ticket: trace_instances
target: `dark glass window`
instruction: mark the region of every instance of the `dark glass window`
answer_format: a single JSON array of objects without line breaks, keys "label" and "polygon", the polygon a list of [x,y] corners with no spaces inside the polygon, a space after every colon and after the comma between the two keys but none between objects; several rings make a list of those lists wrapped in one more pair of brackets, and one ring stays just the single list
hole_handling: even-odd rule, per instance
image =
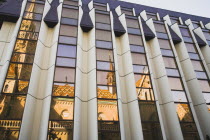
[{"label": "dark glass window", "polygon": [[130,48],[131,52],[144,53],[145,53],[145,50],[143,46],[134,45],[130,45]]},{"label": "dark glass window", "polygon": [[133,64],[146,65],[147,65],[146,57],[145,54],[141,54],[133,53],[131,54],[132,58]]},{"label": "dark glass window", "polygon": [[[106,100],[98,99],[98,120],[103,121],[117,121],[119,120],[118,115],[117,101],[115,100]],[[107,109],[108,108],[110,109]]]},{"label": "dark glass window", "polygon": [[135,28],[139,29],[139,23],[138,19],[134,19],[126,18],[127,27],[130,28]]},{"label": "dark glass window", "polygon": [[113,51],[111,50],[100,49],[96,49],[97,53],[96,54],[97,60],[106,61],[114,62],[113,61],[114,57],[113,59],[114,55],[113,57]]},{"label": "dark glass window", "polygon": [[183,90],[183,88],[182,83],[180,78],[176,78],[168,77],[169,83],[172,91],[173,90]]},{"label": "dark glass window", "polygon": [[129,40],[130,44],[134,45],[138,45],[142,46],[143,44],[142,38],[140,36],[128,34],[129,38]]},{"label": "dark glass window", "polygon": [[75,58],[76,56],[76,46],[64,45],[60,44],[59,46],[58,44],[58,49],[57,56],[70,57],[71,57]]},{"label": "dark glass window", "polygon": [[61,25],[60,28],[60,35],[67,36],[71,36],[76,37],[77,35],[77,27],[75,26]]},{"label": "dark glass window", "polygon": [[177,68],[176,63],[174,58],[167,57],[163,57],[164,63],[166,68]]},{"label": "dark glass window", "polygon": [[97,83],[101,85],[116,85],[115,74],[115,72],[100,71],[97,71]]},{"label": "dark glass window", "polygon": [[96,10],[107,11],[107,8],[105,4],[102,4],[94,3],[93,6]]},{"label": "dark glass window", "polygon": [[76,45],[77,43],[77,38],[73,37],[63,36],[59,36],[59,43],[67,44],[71,44]]},{"label": "dark glass window", "polygon": [[156,32],[167,33],[166,29],[164,24],[162,24],[154,23],[154,24],[156,31]]},{"label": "dark glass window", "polygon": [[70,68],[66,68],[56,67],[55,72],[54,82],[55,81],[57,81],[60,82],[58,81],[63,82],[74,82],[75,78],[75,69]]},{"label": "dark glass window", "polygon": [[96,40],[101,40],[108,41],[112,41],[112,40],[111,36],[112,38],[111,33],[110,31],[100,30],[96,30]]},{"label": "dark glass window", "polygon": [[189,30],[190,29],[184,28],[180,28],[181,33],[183,37],[191,37]]},{"label": "dark glass window", "polygon": [[50,114],[50,120],[73,120],[73,115],[74,103],[74,99],[60,98],[53,98],[51,103]]},{"label": "dark glass window", "polygon": [[70,18],[77,19],[78,17],[78,10],[76,9],[63,8],[62,15],[62,17]]},{"label": "dark glass window", "polygon": [[102,41],[100,41],[96,40],[96,47],[100,48],[111,49],[112,49],[112,42]]},{"label": "dark glass window", "polygon": [[103,23],[110,24],[110,19],[109,15],[96,13],[95,17],[96,19],[95,18],[96,22]]},{"label": "dark glass window", "polygon": [[159,44],[161,49],[171,49],[170,43],[169,40],[159,39],[158,40]]},{"label": "dark glass window", "polygon": [[121,10],[123,14],[124,13],[127,15],[133,16],[133,10],[131,9],[123,8],[122,6]]},{"label": "dark glass window", "polygon": [[157,14],[153,13],[147,13],[147,17],[148,19],[152,18],[154,20],[159,20],[157,18]]},{"label": "dark glass window", "polygon": [[111,30],[111,26],[108,24],[100,23],[96,23],[96,28],[98,29],[107,30]]}]

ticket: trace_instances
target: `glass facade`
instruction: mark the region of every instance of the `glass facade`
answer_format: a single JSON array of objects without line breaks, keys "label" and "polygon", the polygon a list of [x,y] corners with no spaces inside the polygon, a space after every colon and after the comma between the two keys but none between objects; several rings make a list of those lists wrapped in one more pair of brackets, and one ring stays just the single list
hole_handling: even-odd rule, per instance
[{"label": "glass facade", "polygon": [[[180,75],[179,69],[175,58],[174,53],[171,47],[170,41],[167,39],[159,37],[158,39],[162,56],[164,61],[166,71],[168,78],[169,84],[170,86],[173,99],[174,102],[176,106],[176,110],[179,120],[182,132],[184,139],[199,139],[199,135],[193,117],[190,107],[187,95],[186,94],[182,79]],[[167,35],[166,29],[164,25],[164,24],[155,23],[156,31],[160,31],[160,29],[162,33]],[[187,129],[187,127],[189,127],[192,129]]]},{"label": "glass facade", "polygon": [[[61,22],[57,48],[56,63],[54,75],[54,79],[52,93],[51,105],[50,110],[49,121],[48,138],[49,140],[54,139],[59,139],[72,140],[73,138],[74,113],[75,90],[76,68],[77,48],[77,44],[78,22],[78,2],[74,1],[65,0],[63,6],[61,17]],[[75,21],[73,22],[68,22],[69,21]],[[67,22],[62,22],[66,20]]]},{"label": "glass facade", "polygon": [[[185,45],[186,47],[190,58],[197,78],[200,84],[201,89],[205,100],[209,111],[210,113],[210,105],[209,107],[210,101],[210,88],[209,77],[208,77],[201,58],[195,45],[194,42],[189,42],[185,41]],[[183,37],[185,37],[192,38],[188,28],[181,27],[180,29]]]},{"label": "glass facade", "polygon": [[[149,69],[147,61],[147,58],[140,29],[139,24],[138,18],[132,17],[128,17],[127,15],[126,20],[130,47],[132,59],[134,76],[135,77],[135,81],[136,93],[138,98],[139,106],[140,113],[144,139],[147,140],[152,140],[154,139],[158,140],[162,140],[162,133],[158,115],[156,105],[155,98],[152,85]],[[128,32],[131,27],[135,32]],[[135,33],[138,32],[138,34]]]},{"label": "glass facade", "polygon": [[26,6],[21,24],[18,33],[15,45],[13,51],[6,77],[0,97],[0,134],[2,137],[2,139],[18,139],[20,129],[21,125],[24,108],[25,107],[26,97],[28,93],[28,88],[30,80],[36,47],[39,34],[39,30],[41,25],[41,21],[44,8],[44,1],[42,2],[35,0],[31,0],[33,1],[28,1]]},{"label": "glass facade", "polygon": [[96,55],[97,75],[96,73],[97,81],[97,95],[98,101],[97,99],[98,109],[98,134],[99,140],[107,140],[105,139],[115,140],[120,139],[120,127],[118,113],[117,91],[116,85],[115,66],[114,61],[114,57],[112,43],[112,38],[110,24],[110,17],[109,12],[103,13],[105,14],[97,13],[96,11],[96,25],[102,23],[100,24],[105,24],[105,25],[110,28],[100,28],[96,27]]}]

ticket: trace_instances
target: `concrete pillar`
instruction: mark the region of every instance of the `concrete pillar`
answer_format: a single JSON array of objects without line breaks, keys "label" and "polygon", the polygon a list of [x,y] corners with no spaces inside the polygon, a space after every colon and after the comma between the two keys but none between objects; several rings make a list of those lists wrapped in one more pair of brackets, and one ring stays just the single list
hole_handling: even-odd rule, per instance
[{"label": "concrete pillar", "polygon": [[[149,41],[147,41],[147,45],[148,47],[150,60],[152,64],[152,69],[154,73],[154,76],[155,82],[158,87],[157,89],[159,97],[162,99],[159,101],[161,107],[162,114],[164,114],[164,118],[163,122],[166,132],[166,138],[175,140],[180,139],[180,140],[184,138],[183,137],[181,129],[177,115],[176,110],[171,91],[164,63],[160,49],[160,48],[157,37],[155,37],[155,38]],[[156,34],[152,19],[150,19],[146,21],[147,25],[151,28],[154,33]]]}]

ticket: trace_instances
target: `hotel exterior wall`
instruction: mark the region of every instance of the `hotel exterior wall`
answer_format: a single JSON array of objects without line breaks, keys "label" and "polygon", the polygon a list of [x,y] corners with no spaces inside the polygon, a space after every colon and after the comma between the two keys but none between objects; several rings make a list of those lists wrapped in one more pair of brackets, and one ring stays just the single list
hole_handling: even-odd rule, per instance
[{"label": "hotel exterior wall", "polygon": [[[53,28],[48,28],[42,19],[38,40],[29,87],[23,116],[19,139],[29,139],[34,140],[47,138],[49,114],[55,65],[56,53],[57,51],[60,22]],[[96,75],[96,59],[95,28],[87,33],[83,32],[78,23],[77,56],[76,71],[75,94],[74,123],[74,127],[73,136],[75,140],[79,139],[83,140],[87,139],[92,140],[98,139],[97,110]],[[121,139],[129,140],[134,140],[143,139],[141,120],[136,93],[135,83],[130,49],[129,45],[128,32],[120,37],[115,37],[113,27],[113,22],[111,22],[112,35],[112,39],[115,61],[115,68],[117,85],[119,116],[120,123]],[[156,103],[162,131],[163,139],[183,139],[183,137],[173,100],[170,87],[167,76],[157,37],[149,41],[145,40],[140,16],[138,16],[140,27],[142,34],[153,86],[154,93],[156,98]],[[201,139],[205,139],[208,134],[210,137],[210,115],[197,80],[185,46],[184,42],[172,46],[179,68],[189,100],[189,102],[195,121]],[[4,82],[19,28],[22,19],[21,15],[17,23],[4,22],[0,32],[0,89],[2,92]],[[199,47],[194,36],[193,37],[194,41],[204,64],[207,71],[207,75],[210,76],[210,59],[209,54],[210,50],[209,45],[203,47]],[[207,43],[206,39],[201,28],[194,29],[191,21],[184,21],[187,23],[192,35],[194,34],[192,30],[198,33],[201,38]],[[165,28],[169,24],[176,33],[182,38],[178,24],[171,25],[169,16],[165,17]],[[126,16],[121,12],[120,5],[117,9],[118,17],[126,30]],[[151,28],[154,33],[156,32],[153,23],[152,19],[146,19],[146,10],[140,14],[146,21],[147,25]],[[95,9],[90,10],[90,17],[95,25]],[[44,17],[50,8],[49,4],[46,0],[43,16]],[[62,2],[58,8],[58,16],[61,21]],[[78,22],[80,23],[82,15],[81,5],[79,5],[79,15]],[[22,15],[26,4],[26,0],[22,4]],[[110,13],[111,21],[113,21],[112,11]],[[93,7],[92,1],[88,6]],[[169,36],[170,41],[173,45],[170,35]]]}]

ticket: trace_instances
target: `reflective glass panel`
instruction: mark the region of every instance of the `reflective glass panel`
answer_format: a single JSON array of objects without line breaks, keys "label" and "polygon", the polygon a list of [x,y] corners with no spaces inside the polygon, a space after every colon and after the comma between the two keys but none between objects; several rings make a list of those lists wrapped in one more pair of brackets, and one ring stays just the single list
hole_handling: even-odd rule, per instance
[{"label": "reflective glass panel", "polygon": [[50,111],[50,115],[49,119],[52,120],[73,120],[73,115],[74,103],[74,99],[64,98],[52,98]]},{"label": "reflective glass panel", "polygon": [[23,54],[19,53],[13,53],[11,60],[11,62],[15,62],[26,63],[33,63],[34,55]]},{"label": "reflective glass panel", "polygon": [[105,23],[110,24],[110,16],[108,15],[96,13],[95,18],[96,18],[96,22]]},{"label": "reflective glass panel", "polygon": [[33,40],[37,40],[38,38],[38,33],[32,32],[19,31],[18,36],[19,39],[24,39]]},{"label": "reflective glass panel", "polygon": [[75,58],[76,56],[76,46],[66,45],[59,44],[58,47],[57,56],[70,57],[71,57]]},{"label": "reflective glass panel", "polygon": [[158,40],[160,47],[160,48],[165,49],[171,49],[170,43],[169,40],[159,39]]},{"label": "reflective glass panel", "polygon": [[22,79],[29,80],[30,78],[32,67],[32,65],[24,64],[20,64],[10,63],[9,69],[7,74],[7,78],[18,79]]},{"label": "reflective glass panel", "polygon": [[0,98],[0,104],[1,102],[0,111],[0,120],[9,119],[20,119],[20,120],[22,119],[22,115],[24,110],[25,100],[26,102],[26,97],[24,96],[16,96],[12,95],[14,96],[1,95]]},{"label": "reflective glass panel", "polygon": [[168,77],[168,78],[170,85],[171,89],[174,90],[183,90],[182,82],[181,82],[180,78],[176,78]]},{"label": "reflective glass panel", "polygon": [[193,122],[193,118],[188,104],[181,104],[175,103],[176,107],[176,111],[179,119],[181,122]]},{"label": "reflective glass panel", "polygon": [[[1,128],[0,132],[1,140],[17,140],[19,135],[21,121],[15,120],[0,120]],[[9,126],[7,125],[10,124]]]},{"label": "reflective glass panel", "polygon": [[62,18],[61,17],[61,22],[62,24],[73,25],[77,25],[78,24],[78,20],[76,19]]},{"label": "reflective glass panel", "polygon": [[99,99],[98,102],[98,120],[103,121],[118,121],[118,114],[117,101],[115,100],[103,100]]},{"label": "reflective glass panel", "polygon": [[75,69],[69,68],[64,68],[56,67],[55,72],[55,74],[54,81],[67,82],[74,82],[75,78]]},{"label": "reflective glass panel", "polygon": [[20,30],[28,31],[35,32],[39,32],[40,26],[41,26],[40,22],[36,21],[28,20],[23,20],[20,26]]},{"label": "reflective glass panel", "polygon": [[210,86],[208,81],[206,80],[198,80],[200,84],[201,88],[203,92],[210,92]]},{"label": "reflective glass panel", "polygon": [[130,48],[131,52],[137,52],[142,53],[140,52],[145,53],[145,50],[143,46],[134,45],[130,45]]},{"label": "reflective glass panel", "polygon": [[30,12],[39,13],[43,13],[44,9],[44,5],[40,4],[31,3],[27,3],[25,11]]},{"label": "reflective glass panel", "polygon": [[199,55],[194,53],[188,53],[190,58],[190,59],[199,60],[200,60]]},{"label": "reflective glass panel", "polygon": [[46,139],[50,140],[54,139],[61,140],[73,140],[73,121],[49,121],[49,125],[48,138]]},{"label": "reflective glass panel", "polygon": [[77,37],[77,27],[75,26],[61,25],[60,28],[60,35],[66,36],[70,36]]},{"label": "reflective glass panel", "polygon": [[134,28],[140,29],[139,28],[139,24],[138,19],[134,19],[126,18],[127,27]]},{"label": "reflective glass panel", "polygon": [[192,64],[193,64],[194,70],[200,71],[204,71],[201,61],[197,61],[191,60]]},{"label": "reflective glass panel", "polygon": [[188,52],[195,53],[197,53],[196,49],[194,44],[190,43],[185,43],[186,47]]},{"label": "reflective glass panel", "polygon": [[114,63],[106,62],[97,61],[97,69],[104,70],[109,70],[114,71]]},{"label": "reflective glass panel", "polygon": [[210,93],[203,93],[204,98],[206,102],[206,103],[210,103]]},{"label": "reflective glass panel", "polygon": [[98,98],[114,99],[118,98],[117,97],[116,87],[114,86],[97,86],[97,90]]},{"label": "reflective glass panel", "polygon": [[27,94],[28,90],[29,81],[28,83],[28,81],[16,80],[12,80],[6,79],[4,85],[2,92],[5,93],[12,93],[23,94]]},{"label": "reflective glass panel", "polygon": [[35,53],[37,41],[22,40],[18,39],[17,39],[14,50],[14,52],[18,52],[25,53],[34,54]]},{"label": "reflective glass panel", "polygon": [[136,74],[134,75],[135,77],[136,87],[151,88],[152,88],[151,85],[150,76],[148,75],[144,75]]},{"label": "reflective glass panel", "polygon": [[153,89],[143,88],[136,88],[137,95],[139,100],[145,100],[150,101],[154,101],[154,98]]},{"label": "reflective glass panel", "polygon": [[174,58],[164,57],[163,58],[165,66],[165,67],[170,68],[176,68],[176,63]]},{"label": "reflective glass panel", "polygon": [[96,30],[96,40],[101,40],[108,41],[112,41],[112,40],[111,36],[112,38],[111,33],[110,31],[100,30]]},{"label": "reflective glass panel", "polygon": [[158,32],[167,33],[166,30],[165,25],[163,24],[154,23],[154,25],[157,33]]},{"label": "reflective glass panel", "polygon": [[174,102],[188,102],[184,91],[171,91],[172,93]]},{"label": "reflective glass panel", "polygon": [[166,68],[166,71],[168,76],[172,76],[179,77],[180,75],[179,76],[179,71],[176,69],[170,69]]},{"label": "reflective glass panel", "polygon": [[159,121],[158,115],[155,102],[149,102],[139,101],[139,108],[141,116],[141,121]]},{"label": "reflective glass panel", "polygon": [[74,94],[75,88],[74,84],[64,83],[54,83],[53,86],[53,96],[61,96],[74,97]]},{"label": "reflective glass panel", "polygon": [[97,71],[97,84],[108,85],[116,85],[115,72],[109,72]]},{"label": "reflective glass panel", "polygon": [[207,77],[206,72],[200,72],[196,71],[195,74],[196,72],[196,77],[199,79],[207,79]]},{"label": "reflective glass panel", "polygon": [[60,66],[71,67],[75,67],[76,65],[76,60],[74,59],[69,58],[65,58],[57,57],[56,64],[56,66]]},{"label": "reflective glass panel", "polygon": [[141,36],[128,34],[129,39],[129,43],[134,45],[138,45],[143,46],[143,42]]},{"label": "reflective glass panel", "polygon": [[76,9],[73,9],[63,8],[62,15],[62,17],[70,18],[77,19],[78,17],[78,12],[80,12]]},{"label": "reflective glass panel", "polygon": [[142,122],[142,126],[143,132],[144,140],[163,140],[162,135],[162,133],[160,123],[152,122]]},{"label": "reflective glass panel", "polygon": [[25,19],[38,20],[40,21],[42,18],[42,14],[38,14],[29,12],[24,12],[23,18]]},{"label": "reflective glass panel", "polygon": [[148,74],[149,72],[148,66],[138,65],[133,65],[133,72],[136,73],[141,73]]},{"label": "reflective glass panel", "polygon": [[59,36],[59,43],[67,44],[71,44],[76,45],[77,43],[77,38],[75,37]]},{"label": "reflective glass panel", "polygon": [[114,58],[113,53],[113,51],[111,50],[97,49],[96,52],[97,50],[96,54],[97,60],[106,61],[113,62],[113,56]]},{"label": "reflective glass panel", "polygon": [[164,56],[174,56],[172,50],[169,50],[161,49],[161,54]]},{"label": "reflective glass panel", "polygon": [[104,48],[111,49],[112,47],[112,42],[102,41],[100,41],[96,40],[96,47],[100,48]]},{"label": "reflective glass panel", "polygon": [[180,28],[180,29],[182,36],[189,37],[191,37],[189,30],[190,29],[184,28]]},{"label": "reflective glass panel", "polygon": [[100,23],[96,23],[96,28],[98,29],[111,30],[111,25],[107,24]]},{"label": "reflective glass panel", "polygon": [[146,57],[145,54],[141,54],[133,53],[130,55],[132,56],[132,60],[133,64],[146,65],[147,65]]}]

